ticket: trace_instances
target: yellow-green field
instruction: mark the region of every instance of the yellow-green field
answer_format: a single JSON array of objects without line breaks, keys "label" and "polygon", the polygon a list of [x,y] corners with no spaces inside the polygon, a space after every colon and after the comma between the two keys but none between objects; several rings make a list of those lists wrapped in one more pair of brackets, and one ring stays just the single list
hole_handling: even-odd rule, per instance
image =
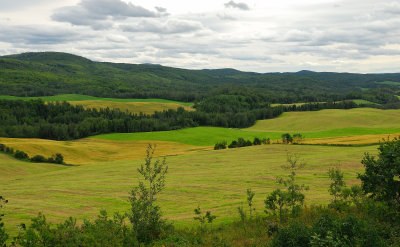
[{"label": "yellow-green field", "polygon": [[91,164],[95,162],[100,162],[122,160],[129,160],[143,158],[145,157],[145,151],[148,143],[157,144],[157,156],[164,156],[175,155],[204,150],[211,149],[211,147],[196,146],[178,143],[158,141],[117,141],[99,140],[88,138],[72,141],[58,141],[39,139],[5,138],[0,138],[0,143],[4,144],[9,147],[14,148],[14,150],[21,150],[27,153],[31,157],[35,155],[42,155],[45,157],[49,157],[56,153],[60,153],[64,156],[64,160],[67,164],[76,165],[82,165]]},{"label": "yellow-green field", "polygon": [[170,109],[175,109],[182,107],[189,112],[195,110],[189,106],[182,105],[175,103],[151,102],[126,102],[128,103],[99,100],[86,100],[84,101],[70,101],[69,103],[73,105],[82,105],[85,109],[92,108],[100,109],[101,108],[119,109],[122,111],[126,111],[139,114],[139,113],[150,114],[154,113],[156,111],[162,111]]},{"label": "yellow-green field", "polygon": [[356,109],[342,110],[330,109],[318,111],[304,112],[288,112],[284,113],[279,117],[272,119],[258,121],[254,126],[253,126],[245,130],[272,132],[279,132],[302,133],[323,131],[348,128],[362,128],[391,129],[400,127],[400,110],[384,110],[369,108],[354,108]]},{"label": "yellow-green field", "polygon": [[[360,162],[364,152],[376,153],[376,146],[360,147],[342,147],[287,145],[265,145],[251,147],[218,151],[208,150],[167,157],[169,170],[165,192],[161,196],[159,202],[167,218],[176,220],[177,224],[186,224],[192,222],[193,210],[198,205],[215,213],[219,222],[227,221],[236,213],[236,209],[245,199],[246,188],[252,188],[256,193],[255,202],[258,213],[262,213],[266,194],[276,188],[275,177],[284,173],[280,165],[286,164],[286,153],[298,153],[307,164],[304,170],[299,173],[299,181],[310,186],[310,191],[306,192],[307,203],[327,203],[329,199],[327,171],[330,166],[340,163],[348,184],[357,183],[356,176],[362,169]],[[10,201],[5,208],[5,223],[12,232],[18,223],[27,222],[40,211],[46,214],[51,221],[60,221],[71,215],[80,219],[93,217],[101,209],[112,211],[125,211],[129,209],[128,196],[129,191],[137,182],[137,169],[142,160],[124,160],[105,162],[94,161],[91,165],[70,167],[51,164],[39,164],[17,161],[4,154],[0,154],[1,169],[0,182],[1,193]]]},{"label": "yellow-green field", "polygon": [[104,101],[121,102],[125,103],[134,102],[146,102],[169,103],[174,103],[176,104],[190,106],[194,104],[190,102],[182,102],[170,100],[162,99],[131,99],[109,98],[104,98],[91,96],[87,95],[73,94],[60,94],[62,95],[48,96],[26,97],[21,97],[4,95],[0,95],[0,99],[11,100],[28,100],[41,99],[46,102],[65,101],[84,101],[99,100]]},{"label": "yellow-green field", "polygon": [[400,133],[396,133],[394,134],[370,135],[349,136],[337,137],[315,138],[309,138],[302,141],[303,144],[323,144],[344,145],[357,145],[376,144],[381,142],[384,140],[390,140],[394,138],[392,137],[399,137]]},{"label": "yellow-green field", "polygon": [[13,100],[24,100],[41,99],[46,102],[66,101],[73,105],[82,105],[86,108],[94,108],[98,109],[103,108],[117,109],[118,108],[122,111],[128,111],[132,113],[140,113],[151,114],[157,111],[161,111],[171,109],[176,109],[179,107],[183,107],[185,110],[190,111],[194,110],[192,107],[193,103],[183,102],[161,99],[126,99],[106,98],[102,98],[85,95],[71,94],[64,94],[62,95],[51,96],[35,97],[20,97],[12,96],[0,95],[0,99]]}]

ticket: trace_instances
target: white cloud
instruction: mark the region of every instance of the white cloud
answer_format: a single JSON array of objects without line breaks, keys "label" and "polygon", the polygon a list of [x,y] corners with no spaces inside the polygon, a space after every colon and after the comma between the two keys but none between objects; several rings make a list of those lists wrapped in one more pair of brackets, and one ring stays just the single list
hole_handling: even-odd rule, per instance
[{"label": "white cloud", "polygon": [[192,32],[204,29],[201,23],[193,21],[182,20],[174,19],[170,19],[164,22],[159,20],[142,20],[137,23],[129,25],[121,25],[120,27],[123,31],[128,32],[143,32],[163,34],[168,34],[185,33]]}]

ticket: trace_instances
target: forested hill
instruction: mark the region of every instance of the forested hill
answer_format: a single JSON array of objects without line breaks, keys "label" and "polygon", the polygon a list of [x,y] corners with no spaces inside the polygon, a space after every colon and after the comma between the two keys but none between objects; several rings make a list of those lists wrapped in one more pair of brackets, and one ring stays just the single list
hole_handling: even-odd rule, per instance
[{"label": "forested hill", "polygon": [[232,69],[202,70],[190,70],[147,64],[130,64],[95,62],[85,58],[71,54],[54,52],[42,52],[40,53],[25,53],[0,57],[0,95],[31,96],[41,96],[71,93],[86,94],[101,97],[130,98],[160,98],[184,101],[199,101],[205,97],[222,94],[234,94],[241,93],[258,94],[272,103],[283,103],[321,101],[363,98],[372,101],[385,104],[395,99],[394,94],[400,94],[400,74],[362,74],[340,73],[320,73],[308,71],[302,71],[295,73],[262,73],[243,72]]}]

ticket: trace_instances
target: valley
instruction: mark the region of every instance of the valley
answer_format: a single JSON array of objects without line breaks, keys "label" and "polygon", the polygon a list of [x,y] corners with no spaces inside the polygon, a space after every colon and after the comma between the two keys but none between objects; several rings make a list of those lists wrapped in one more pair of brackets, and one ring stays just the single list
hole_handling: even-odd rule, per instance
[{"label": "valley", "polygon": [[[116,230],[108,240],[117,242],[128,236],[131,247],[138,241],[145,246],[263,246],[275,242],[282,232],[295,228],[298,220],[303,231],[314,231],[307,241],[317,241],[318,220],[340,221],[349,219],[350,223],[337,223],[337,227],[355,223],[354,228],[385,233],[375,239],[396,244],[398,224],[392,221],[397,209],[392,206],[396,198],[385,201],[371,193],[362,178],[374,175],[381,164],[392,165],[386,158],[396,157],[400,134],[400,74],[359,74],[303,71],[283,73],[262,73],[244,72],[232,69],[200,70],[181,69],[149,64],[127,64],[96,62],[75,55],[54,52],[20,54],[0,57],[0,220],[0,237],[3,231],[13,237],[18,236],[21,246],[36,235],[54,234],[54,244],[70,231],[79,236],[87,233],[90,239],[102,239],[113,226]],[[376,179],[370,181],[391,181],[397,187],[398,174],[387,174],[397,169],[384,169],[386,180]],[[112,218],[113,213],[123,213],[125,217]],[[365,175],[370,164],[378,166]],[[372,235],[359,232],[359,239]],[[156,225],[147,225],[154,216]],[[165,219],[172,227],[168,228],[161,219]],[[14,241],[8,235],[5,244]],[[130,231],[125,237],[117,234]],[[162,166],[164,158],[168,168]],[[147,227],[149,232],[139,232]],[[291,233],[300,235],[296,229]],[[155,148],[154,155],[149,145]]]}]

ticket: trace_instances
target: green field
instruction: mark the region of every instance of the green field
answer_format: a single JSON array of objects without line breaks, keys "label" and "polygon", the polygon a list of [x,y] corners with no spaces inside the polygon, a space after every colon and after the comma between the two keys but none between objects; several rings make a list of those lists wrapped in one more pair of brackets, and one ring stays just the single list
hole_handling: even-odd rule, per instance
[{"label": "green field", "polygon": [[[299,171],[299,181],[310,186],[310,190],[306,194],[306,203],[328,203],[330,197],[328,191],[329,180],[326,173],[330,166],[340,163],[348,184],[358,183],[356,176],[362,169],[360,161],[365,152],[376,153],[376,146],[360,147],[341,147],[282,145],[264,145],[251,147],[216,151],[212,150],[167,157],[169,169],[165,191],[161,196],[159,202],[167,218],[172,219],[179,225],[193,223],[193,209],[199,205],[203,210],[210,210],[218,216],[217,223],[226,222],[237,215],[236,207],[244,204],[246,188],[251,188],[256,192],[255,205],[258,213],[262,213],[266,194],[276,188],[275,177],[285,173],[280,166],[286,163],[286,153],[299,154],[307,164],[303,171]],[[15,233],[17,224],[24,222],[29,223],[29,219],[41,211],[52,221],[60,221],[71,215],[80,219],[94,217],[102,208],[112,212],[129,210],[128,196],[129,191],[137,182],[137,169],[142,160],[131,160],[96,163],[91,165],[70,167],[47,164],[38,164],[18,161],[0,153],[0,161],[2,168],[0,175],[0,186],[2,193],[9,201],[5,208],[5,223],[8,229]]]},{"label": "green field", "polygon": [[193,105],[193,103],[173,101],[172,100],[158,99],[128,99],[106,98],[102,98],[85,95],[73,94],[63,94],[61,95],[52,96],[32,97],[24,97],[8,96],[4,95],[0,96],[0,99],[15,100],[28,100],[41,98],[44,101],[50,102],[55,101],[86,101],[99,100],[104,101],[123,102],[127,103],[128,102],[145,102],[166,103],[170,103],[182,105],[189,106]]},{"label": "green field", "polygon": [[214,127],[197,127],[193,128],[189,128],[171,131],[144,132],[136,133],[118,133],[98,135],[91,138],[104,140],[119,141],[142,141],[146,140],[176,142],[190,145],[203,146],[213,146],[216,142],[225,141],[229,142],[240,137],[252,140],[256,137],[263,138],[279,139],[282,133],[272,132],[259,133],[250,131],[245,131],[238,129],[233,129]]},{"label": "green field", "polygon": [[380,105],[380,104],[372,102],[367,100],[359,99],[353,99],[355,100],[351,100],[358,105],[365,104],[376,105]]},{"label": "green field", "polygon": [[384,110],[368,108],[357,108],[348,110],[325,110],[309,112],[290,112],[282,114],[279,118],[258,121],[254,126],[246,129],[232,129],[212,127],[200,127],[169,131],[150,132],[140,133],[115,133],[95,136],[92,138],[116,141],[141,141],[146,140],[176,142],[190,145],[205,146],[210,146],[220,141],[225,141],[230,142],[240,137],[252,140],[256,137],[263,138],[269,138],[274,141],[281,138],[282,133],[301,133],[307,138],[321,138],[350,136],[373,135],[395,134],[400,133],[400,110]]},{"label": "green field", "polygon": [[375,82],[378,84],[388,85],[395,86],[399,86],[400,84],[400,82],[394,81],[384,81],[382,82]]},{"label": "green field", "polygon": [[342,110],[330,109],[318,111],[304,112],[287,112],[276,118],[259,121],[253,126],[245,130],[272,132],[276,131],[281,132],[297,132],[302,133],[326,131],[331,131],[336,132],[341,129],[343,129],[343,134],[352,134],[353,132],[358,135],[358,132],[363,133],[376,130],[374,133],[381,132],[386,130],[390,132],[399,128],[400,116],[400,110],[384,110],[369,108],[354,108],[356,109]]},{"label": "green field", "polygon": [[237,129],[229,129],[213,127],[197,127],[193,128],[170,131],[147,132],[135,133],[118,133],[98,135],[90,138],[105,140],[118,141],[146,141],[144,140],[174,142],[198,146],[211,146],[220,141],[227,141],[228,143],[240,137],[248,140],[252,140],[256,137],[261,138],[269,138],[272,140],[279,140],[283,133],[289,132],[292,133],[301,133],[307,138],[321,138],[334,137],[351,136],[395,134],[400,133],[400,128],[359,128],[355,127],[313,132],[291,131],[274,132],[248,131]]},{"label": "green field", "polygon": [[[352,99],[350,100],[354,102],[354,103],[358,105],[365,104],[380,105],[378,104],[367,100],[359,99]],[[299,106],[306,104],[319,103],[327,103],[325,102],[309,102],[307,103],[299,103],[283,104],[271,104],[272,107],[281,106],[279,105],[286,106],[290,106],[294,105]]]}]

